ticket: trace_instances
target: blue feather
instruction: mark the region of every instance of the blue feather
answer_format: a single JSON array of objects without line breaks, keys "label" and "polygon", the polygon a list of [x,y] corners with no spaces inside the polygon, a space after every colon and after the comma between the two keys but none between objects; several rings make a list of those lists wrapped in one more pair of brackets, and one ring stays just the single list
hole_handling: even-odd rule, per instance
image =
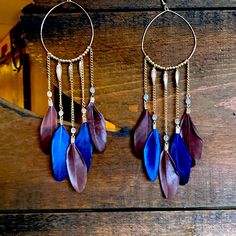
[{"label": "blue feather", "polygon": [[188,183],[190,176],[191,169],[192,163],[191,157],[189,152],[180,134],[175,134],[172,139],[170,146],[170,155],[171,155],[176,167],[176,171],[177,171],[180,177],[180,185],[184,185]]},{"label": "blue feather", "polygon": [[66,159],[67,149],[70,143],[70,137],[67,131],[63,125],[60,125],[53,135],[52,143],[52,147],[51,151],[52,155],[52,162],[53,172],[54,176],[57,181],[61,181],[68,177],[68,175],[66,163]]},{"label": "blue feather", "polygon": [[161,146],[160,141],[160,137],[158,131],[155,129],[154,129],[149,136],[146,142],[144,149],[144,163],[146,171],[148,176],[151,181],[155,181],[157,179],[160,161]]},{"label": "blue feather", "polygon": [[88,125],[87,123],[83,123],[76,138],[75,143],[81,154],[86,164],[87,168],[88,172],[89,170],[91,165],[92,159],[93,146],[91,137]]}]

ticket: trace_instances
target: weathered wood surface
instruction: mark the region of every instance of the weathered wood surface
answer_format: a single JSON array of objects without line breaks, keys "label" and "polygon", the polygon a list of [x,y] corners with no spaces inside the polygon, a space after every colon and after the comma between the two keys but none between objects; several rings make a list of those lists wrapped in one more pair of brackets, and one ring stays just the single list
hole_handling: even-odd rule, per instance
[{"label": "weathered wood surface", "polygon": [[[95,22],[96,35],[94,44],[95,64],[95,78],[97,101],[100,109],[107,119],[115,123],[120,126],[128,126],[130,127],[134,125],[142,109],[142,81],[143,67],[142,62],[143,58],[140,47],[141,38],[145,26],[156,14],[152,12],[134,13],[108,13],[92,14],[92,18]],[[193,115],[196,121],[204,126],[209,125],[215,128],[218,126],[222,127],[221,120],[213,114],[217,114],[225,118],[226,113],[230,115],[226,118],[235,123],[235,120],[230,111],[236,110],[234,104],[228,108],[224,114],[218,111],[227,98],[229,100],[234,98],[235,84],[235,64],[234,60],[236,53],[236,22],[235,11],[193,11],[191,12],[182,12],[185,17],[191,22],[196,32],[198,39],[198,47],[195,55],[191,62],[191,85],[193,92]],[[162,32],[158,42],[154,41],[157,49],[157,55],[169,62],[176,62],[184,58],[182,54],[188,55],[191,44],[185,47],[185,42],[179,45],[178,41],[189,35],[183,29],[183,35],[175,35],[174,38],[169,38],[168,33],[173,36],[172,31],[167,30],[166,34],[162,27],[158,32]],[[25,31],[29,44],[29,49],[31,53],[32,64],[37,65],[45,73],[40,77],[46,79],[45,66],[45,53],[39,41],[39,29],[42,17],[37,16],[24,17]],[[50,40],[45,39],[48,47],[52,52],[57,52],[61,56],[76,56],[75,45],[78,47],[80,53],[85,46],[79,43],[83,32],[87,32],[86,37],[90,31],[85,29],[72,37],[68,44],[68,36],[63,35],[63,39],[53,30],[49,35]],[[158,90],[158,105],[161,117],[162,115],[162,95],[163,91],[160,83]],[[169,42],[172,50],[167,52],[170,56],[168,58],[158,45],[164,45]],[[69,85],[68,80],[65,75],[63,87],[69,95]],[[77,78],[74,87],[78,89],[75,95],[80,96],[80,86]],[[73,22],[70,17],[65,16],[66,23],[63,28],[64,30],[69,21]],[[217,89],[221,90],[225,85],[224,95],[216,93]],[[60,52],[57,51],[58,45],[58,41],[60,41]],[[76,33],[75,27],[71,31]],[[175,52],[175,47],[180,50]],[[50,39],[50,35],[55,36]],[[202,107],[203,102],[206,107]],[[169,111],[174,111],[171,107]],[[170,101],[170,105],[174,102]]]},{"label": "weathered wood surface", "polygon": [[[99,11],[104,10],[135,10],[152,9],[161,8],[160,1],[146,0],[148,1],[139,0],[133,1],[119,0],[121,1],[113,0],[109,0],[111,1],[105,0],[94,1],[90,0],[88,1],[82,0],[76,1],[88,10],[95,10]],[[178,8],[176,9],[183,8],[231,8],[236,7],[236,3],[235,0],[222,1],[220,0],[211,0],[205,1],[201,0],[197,0],[189,1],[191,0],[183,1],[174,0],[172,1],[166,1],[170,8]],[[51,0],[53,1],[45,0],[34,0],[35,4],[34,8],[40,8],[41,11],[44,8],[49,8],[63,1],[57,0]]]},{"label": "weathered wood surface", "polygon": [[[231,97],[235,92],[235,85],[234,80],[226,83],[222,80],[223,84],[210,86],[210,90],[205,86],[193,93],[198,95],[199,99],[195,99],[196,103],[200,102],[199,106],[206,106],[207,113],[198,114],[201,108],[193,113],[204,140],[205,146],[202,160],[193,171],[190,183],[186,186],[180,188],[175,199],[171,201],[167,201],[162,198],[159,183],[150,183],[146,178],[143,172],[141,162],[133,156],[130,145],[130,137],[119,137],[109,134],[107,149],[103,155],[95,155],[92,167],[89,176],[87,188],[83,194],[76,194],[66,181],[62,183],[56,183],[51,175],[49,158],[44,155],[39,148],[38,131],[40,120],[36,118],[27,118],[1,107],[0,143],[5,144],[0,146],[0,186],[1,192],[0,199],[1,210],[28,209],[66,209],[110,208],[143,207],[147,208],[203,207],[232,207],[236,205],[235,179],[236,164],[235,159],[235,146],[234,142],[236,138],[235,125],[235,117],[230,109],[234,102]],[[118,117],[123,115],[117,112]],[[208,99],[208,104],[203,100]]]},{"label": "weathered wood surface", "polygon": [[177,211],[169,212],[162,211],[146,212],[102,212],[96,213],[92,212],[70,213],[48,213],[0,215],[0,231],[8,233],[14,233],[18,235],[71,235],[69,236],[78,235],[99,235],[136,236],[136,235],[149,236],[163,235],[168,236],[200,236],[204,235],[225,236],[236,236],[236,211],[222,211],[205,211],[181,212]]},{"label": "weathered wood surface", "polygon": [[[1,164],[4,168],[1,174],[3,195],[1,195],[1,209],[32,209],[89,208],[152,207],[227,207],[236,205],[235,176],[236,164],[235,160],[236,120],[233,114],[235,110],[236,74],[234,59],[236,54],[235,19],[234,11],[197,11],[189,13],[181,13],[194,25],[198,38],[198,49],[192,61],[191,71],[192,83],[193,112],[192,116],[204,140],[204,149],[202,161],[193,170],[190,184],[180,188],[175,200],[169,201],[162,200],[159,184],[148,182],[143,172],[141,162],[134,157],[130,145],[130,137],[116,137],[110,134],[106,152],[102,155],[95,156],[86,191],[80,195],[73,192],[67,181],[60,184],[56,183],[51,176],[49,160],[40,151],[37,137],[38,133],[39,120],[21,118],[14,115],[1,124],[1,133],[13,132],[11,136],[1,135],[1,144],[7,141],[13,134],[15,139],[13,143],[14,147],[7,153],[9,145],[3,145],[0,153],[4,153],[5,158],[1,158]],[[152,12],[134,13],[100,13],[91,16],[95,21],[96,36],[94,45],[95,59],[95,69],[98,107],[107,119],[120,126],[133,127],[139,116],[142,108],[142,55],[140,49],[140,41],[145,24],[156,14]],[[39,42],[38,31],[42,16],[35,15],[23,17],[27,40],[33,64],[42,68],[43,73],[41,78],[46,78],[44,62],[45,54]],[[158,105],[162,122],[162,102],[161,85],[158,87]],[[63,48],[59,51],[64,54],[74,47],[74,43],[67,44],[68,49]],[[20,130],[10,129],[12,120],[20,119],[16,126]],[[48,41],[50,48],[56,50],[55,46]],[[176,53],[173,60],[177,60],[181,55]],[[69,17],[65,15],[66,23],[69,21]],[[5,181],[5,176],[10,174],[9,178]],[[16,133],[23,136],[18,137],[14,135]],[[7,118],[8,111],[4,110]],[[25,131],[19,131],[24,127]],[[160,130],[164,127],[159,125]],[[68,86],[66,81],[64,87]],[[17,155],[12,154],[17,151]],[[21,167],[20,163],[25,163]]]},{"label": "weathered wood surface", "polygon": [[[194,26],[198,39],[198,48],[191,62],[191,83],[193,106],[192,116],[204,140],[203,158],[193,170],[190,182],[187,186],[179,188],[176,199],[169,201],[162,198],[159,183],[150,183],[144,174],[141,161],[134,157],[130,144],[130,136],[122,133],[109,133],[107,149],[103,155],[95,155],[89,176],[87,188],[83,194],[74,193],[67,180],[61,183],[54,182],[50,168],[50,158],[44,155],[39,147],[38,130],[40,119],[28,113],[20,112],[8,105],[0,106],[0,192],[0,231],[7,232],[13,231],[33,235],[77,235],[110,235],[114,234],[123,235],[193,235],[235,235],[236,184],[235,180],[236,162],[235,158],[236,154],[236,94],[236,18],[234,9],[230,10],[220,10],[178,11]],[[95,40],[93,48],[95,56],[96,100],[99,109],[107,119],[119,126],[133,128],[142,110],[142,62],[143,58],[140,48],[141,39],[144,28],[156,13],[155,11],[141,11],[141,9],[152,9],[157,7],[155,2],[103,1],[99,2],[85,1],[80,3],[94,12],[90,14],[95,24]],[[89,30],[74,19],[82,19],[78,13],[71,14],[55,14],[48,22],[52,25],[45,28],[45,39],[49,48],[61,56],[77,54],[75,48],[82,51],[89,36]],[[188,53],[192,44],[186,44],[189,40],[187,31],[181,26],[170,27],[169,19],[163,28],[158,23],[148,36],[147,41],[150,53],[156,48],[157,59],[161,58],[163,63],[177,62]],[[39,41],[39,29],[43,14],[38,14],[56,1],[37,1],[33,12],[28,9],[22,19],[33,68],[38,68],[41,73],[39,79],[46,79],[45,66],[45,54]],[[172,1],[170,6],[179,8],[200,7],[235,7],[235,1],[192,1],[184,2]],[[158,110],[160,118],[158,129],[163,130],[162,85],[158,84]],[[169,100],[170,110],[169,123],[171,129],[174,110],[173,104],[174,97],[171,82]],[[80,86],[76,79],[76,101],[80,101]],[[68,80],[63,76],[65,92],[69,94]],[[170,49],[162,51],[157,45],[164,45],[170,44]],[[181,83],[182,90],[185,84],[182,78]],[[200,209],[213,209],[206,211],[197,211]],[[99,12],[101,8],[109,11]],[[55,19],[60,26],[56,28]],[[213,211],[220,208],[225,211]],[[136,11],[122,12],[131,9]],[[118,12],[112,12],[115,8]],[[186,208],[188,212],[182,212]]]}]

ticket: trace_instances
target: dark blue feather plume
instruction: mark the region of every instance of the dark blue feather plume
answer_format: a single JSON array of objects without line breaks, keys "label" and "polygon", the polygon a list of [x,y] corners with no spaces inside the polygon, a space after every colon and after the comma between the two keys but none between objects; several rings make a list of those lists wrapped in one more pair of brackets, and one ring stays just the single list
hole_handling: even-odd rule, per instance
[{"label": "dark blue feather plume", "polygon": [[191,168],[192,164],[192,160],[189,152],[180,134],[175,134],[172,139],[170,146],[170,154],[174,162],[176,167],[176,171],[177,171],[180,177],[180,185],[184,185],[188,183],[190,176]]},{"label": "dark blue feather plume", "polygon": [[52,151],[51,149],[52,157],[52,162],[53,172],[54,176],[57,181],[61,181],[68,177],[68,175],[66,163],[66,159],[67,149],[70,143],[70,137],[67,131],[63,125],[60,125],[53,135],[52,144]]},{"label": "dark blue feather plume", "polygon": [[158,131],[155,129],[154,129],[149,136],[145,145],[144,150],[144,163],[146,171],[148,176],[151,181],[155,181],[158,175],[159,166],[160,162],[160,151],[161,153],[160,137]]},{"label": "dark blue feather plume", "polygon": [[90,133],[89,128],[87,123],[83,123],[76,138],[76,139],[75,143],[81,154],[86,164],[87,168],[88,172],[89,170],[91,165],[92,159],[93,145]]}]

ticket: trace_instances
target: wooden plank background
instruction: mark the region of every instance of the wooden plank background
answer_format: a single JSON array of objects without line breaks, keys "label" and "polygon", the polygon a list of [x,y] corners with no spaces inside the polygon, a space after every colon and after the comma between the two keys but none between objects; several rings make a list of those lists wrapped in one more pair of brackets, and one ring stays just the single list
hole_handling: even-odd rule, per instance
[{"label": "wooden plank background", "polygon": [[[129,132],[109,133],[106,152],[100,155],[95,154],[85,193],[80,194],[74,193],[67,180],[56,184],[51,175],[49,158],[42,153],[39,147],[38,132],[40,121],[38,117],[15,108],[1,101],[0,146],[0,230],[5,233],[19,233],[33,235],[168,235],[236,235],[236,186],[235,179],[236,163],[235,159],[236,147],[235,143],[236,137],[236,24],[235,1],[171,1],[170,7],[181,9],[179,13],[188,19],[196,31],[198,39],[198,48],[191,62],[191,81],[193,104],[192,116],[204,140],[204,147],[202,159],[192,172],[190,183],[184,187],[180,187],[175,200],[166,200],[162,198],[159,182],[150,183],[143,172],[142,162],[133,156]],[[142,110],[142,54],[140,48],[140,42],[144,28],[156,13],[155,9],[160,7],[155,1],[82,1],[81,4],[91,11],[91,17],[94,22],[96,35],[94,44],[96,85],[97,91],[97,106],[107,119],[121,127],[133,128]],[[84,47],[90,31],[82,25],[77,24],[77,19],[82,19],[80,14],[75,11],[69,14],[56,13],[48,21],[53,24],[45,29],[45,36],[48,47],[63,56],[75,53],[75,46],[80,50]],[[172,27],[168,19],[165,28],[157,23],[147,38],[147,45],[156,47],[157,55],[166,63],[180,60],[190,49],[188,33],[182,25],[177,23]],[[32,65],[38,67],[42,72],[41,79],[46,79],[45,66],[45,54],[39,40],[39,28],[45,11],[57,1],[37,0],[35,5],[24,9],[23,24]],[[161,82],[158,86],[159,129],[163,130],[162,93]],[[170,111],[169,123],[172,128],[174,108],[172,104],[174,97],[171,82],[170,86],[171,92],[169,97]],[[168,43],[172,56],[170,60],[167,51],[154,46],[158,44],[164,46]],[[80,89],[77,81],[76,101],[80,102]],[[69,94],[68,82],[64,77],[65,94]],[[181,85],[183,90],[185,85],[184,78],[184,71],[180,71],[182,75]],[[184,47],[178,42],[186,38]],[[54,46],[60,41],[60,51]],[[77,32],[77,25],[81,26]]]},{"label": "wooden plank background", "polygon": [[[132,9],[136,9],[138,10],[158,8],[160,9],[160,5],[159,1],[147,0],[148,1],[139,0],[133,1],[119,0],[121,1],[113,0],[99,0],[95,2],[90,0],[91,1],[87,1],[84,0],[77,2],[89,10],[98,10],[98,11],[102,9],[105,10],[120,10],[124,11]],[[232,8],[236,7],[236,2],[233,0],[224,1],[216,0],[215,1],[211,0],[206,1],[200,0],[191,0],[193,1],[188,0],[184,1],[173,0],[171,1],[164,1],[172,8]],[[34,0],[35,4],[37,8],[40,7],[41,9],[44,8],[48,8],[53,6],[56,4],[62,2],[59,0],[51,0],[53,1],[45,0]]]}]

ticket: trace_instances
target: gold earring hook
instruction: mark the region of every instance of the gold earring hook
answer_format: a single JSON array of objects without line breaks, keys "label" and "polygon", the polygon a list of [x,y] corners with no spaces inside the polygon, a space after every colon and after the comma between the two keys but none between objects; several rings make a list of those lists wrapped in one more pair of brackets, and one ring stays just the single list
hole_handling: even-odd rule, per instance
[{"label": "gold earring hook", "polygon": [[165,11],[168,11],[169,9],[166,2],[163,0],[161,0],[161,3],[164,8]]}]

